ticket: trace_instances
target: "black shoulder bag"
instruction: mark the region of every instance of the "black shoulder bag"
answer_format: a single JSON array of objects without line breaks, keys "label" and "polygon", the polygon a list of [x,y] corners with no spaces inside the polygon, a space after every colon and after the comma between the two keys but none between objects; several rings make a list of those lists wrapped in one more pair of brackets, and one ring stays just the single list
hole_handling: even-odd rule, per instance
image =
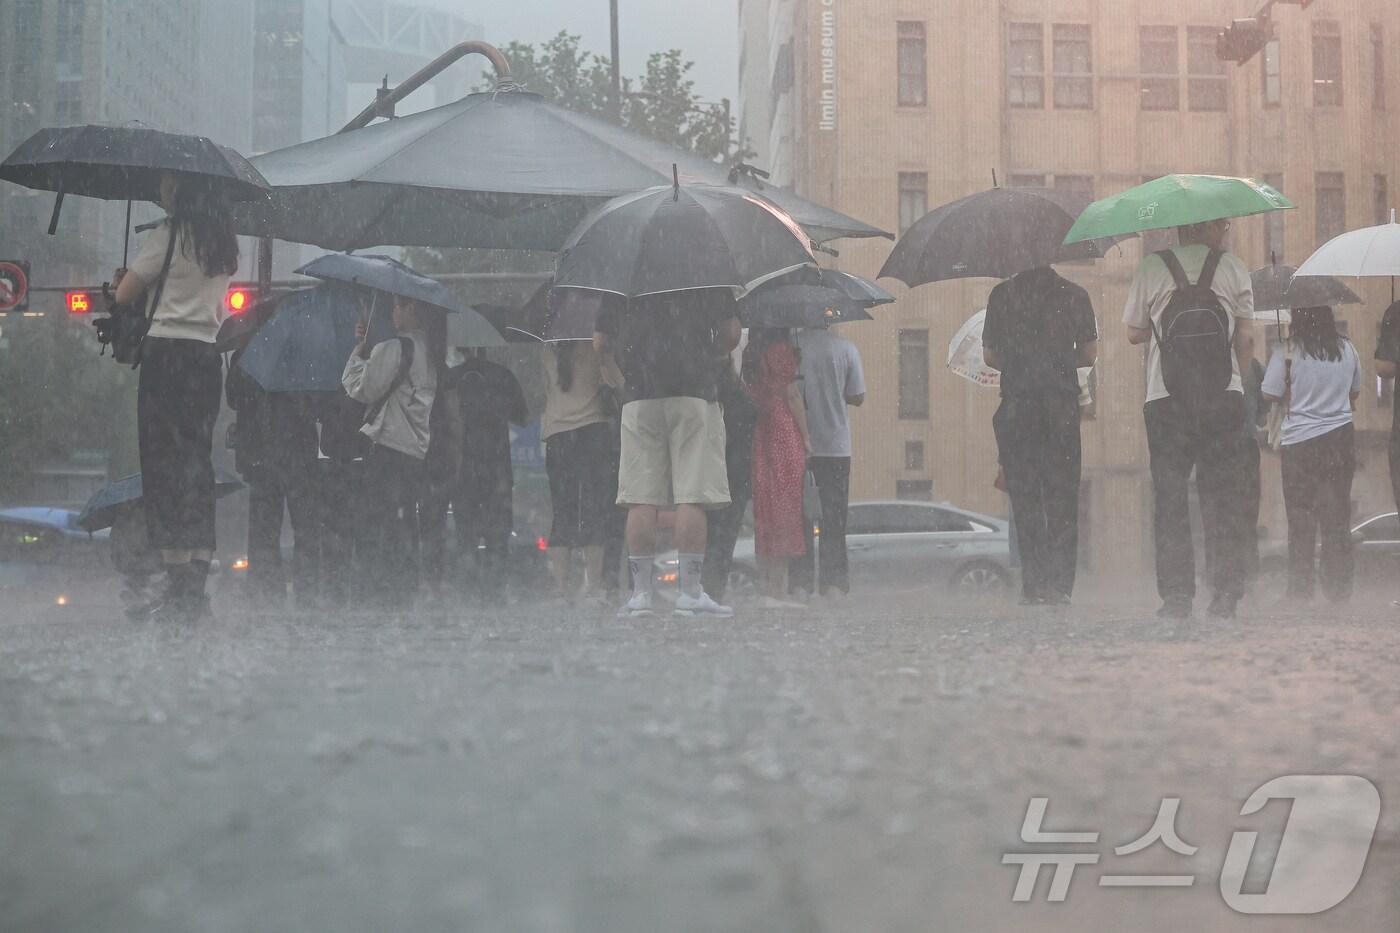
[{"label": "black shoulder bag", "polygon": [[161,271],[152,288],[147,306],[143,308],[135,303],[110,305],[108,315],[93,321],[102,350],[100,355],[104,354],[107,347],[112,347],[114,361],[136,368],[141,363],[141,349],[159,305],[172,262],[178,233],[172,227],[166,252]]}]

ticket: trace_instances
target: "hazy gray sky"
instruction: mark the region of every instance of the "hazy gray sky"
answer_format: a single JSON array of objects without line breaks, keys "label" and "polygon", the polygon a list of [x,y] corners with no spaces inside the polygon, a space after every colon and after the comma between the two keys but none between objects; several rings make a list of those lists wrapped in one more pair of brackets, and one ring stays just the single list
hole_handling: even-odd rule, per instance
[{"label": "hazy gray sky", "polygon": [[[699,95],[706,100],[737,96],[737,14],[732,0],[619,0],[623,74],[634,75],[642,71],[648,53],[679,47],[696,64],[692,72]],[[488,41],[504,43],[513,39],[533,42],[549,38],[562,29],[581,35],[584,48],[606,55],[609,50],[609,0],[436,0],[441,4],[483,24]]]}]

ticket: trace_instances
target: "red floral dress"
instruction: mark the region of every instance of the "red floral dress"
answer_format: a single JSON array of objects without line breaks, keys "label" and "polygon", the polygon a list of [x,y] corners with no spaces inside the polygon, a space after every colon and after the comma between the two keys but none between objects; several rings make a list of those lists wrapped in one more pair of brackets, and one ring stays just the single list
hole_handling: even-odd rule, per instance
[{"label": "red floral dress", "polygon": [[768,347],[762,359],[759,378],[749,388],[758,412],[753,445],[752,472],[756,554],[767,557],[798,557],[805,553],[803,506],[806,452],[796,419],[786,400],[786,390],[797,379],[799,360],[795,349],[790,344],[780,343]]}]

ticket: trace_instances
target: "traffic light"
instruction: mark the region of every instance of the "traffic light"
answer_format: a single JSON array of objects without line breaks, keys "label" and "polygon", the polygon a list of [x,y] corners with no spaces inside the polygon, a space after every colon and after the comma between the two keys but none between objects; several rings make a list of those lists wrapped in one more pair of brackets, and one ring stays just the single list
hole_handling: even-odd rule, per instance
[{"label": "traffic light", "polygon": [[254,302],[252,290],[246,288],[236,287],[230,289],[226,295],[225,304],[227,311],[233,314],[240,314],[252,306]]},{"label": "traffic light", "polygon": [[65,296],[65,302],[67,310],[71,314],[79,315],[91,313],[93,306],[91,293],[84,290],[68,291]]},{"label": "traffic light", "polygon": [[1219,34],[1217,42],[1217,57],[1222,60],[1244,64],[1261,52],[1274,37],[1273,22],[1266,16],[1258,16],[1250,18],[1237,19],[1223,32]]}]

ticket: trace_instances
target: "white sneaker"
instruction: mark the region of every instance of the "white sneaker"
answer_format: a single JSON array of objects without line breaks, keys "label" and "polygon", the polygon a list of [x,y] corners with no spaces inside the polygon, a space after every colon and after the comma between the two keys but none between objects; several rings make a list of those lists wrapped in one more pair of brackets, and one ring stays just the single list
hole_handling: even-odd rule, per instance
[{"label": "white sneaker", "polygon": [[651,618],[656,615],[652,607],[652,597],[650,592],[640,591],[633,594],[630,600],[621,607],[618,612],[618,618]]},{"label": "white sneaker", "polygon": [[803,603],[786,601],[770,597],[764,597],[761,602],[761,606],[764,610],[777,611],[806,611],[809,607]]},{"label": "white sneaker", "polygon": [[702,592],[699,596],[694,597],[683,594],[677,598],[674,608],[674,614],[682,617],[707,616],[722,618],[730,618],[734,616],[734,608],[716,603],[709,595]]}]

